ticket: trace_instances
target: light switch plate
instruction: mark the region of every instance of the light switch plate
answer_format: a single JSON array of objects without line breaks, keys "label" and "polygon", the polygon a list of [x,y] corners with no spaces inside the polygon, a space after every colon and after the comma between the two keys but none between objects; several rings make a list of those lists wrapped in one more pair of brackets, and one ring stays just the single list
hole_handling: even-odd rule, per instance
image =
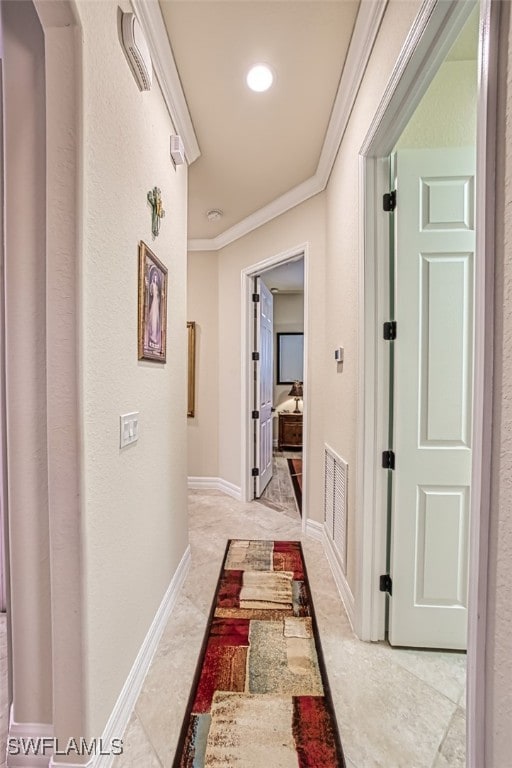
[{"label": "light switch plate", "polygon": [[120,416],[120,447],[122,448],[138,440],[139,412],[132,412]]}]

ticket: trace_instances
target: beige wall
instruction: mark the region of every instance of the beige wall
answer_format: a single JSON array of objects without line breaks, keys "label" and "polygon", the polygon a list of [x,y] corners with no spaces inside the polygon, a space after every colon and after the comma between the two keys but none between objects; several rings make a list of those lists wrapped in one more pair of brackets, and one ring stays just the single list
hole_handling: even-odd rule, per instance
[{"label": "beige wall", "polygon": [[[186,302],[186,220],[187,166],[174,169],[169,156],[169,136],[174,132],[155,77],[151,92],[140,93],[121,47],[118,34],[118,7],[116,2],[78,2],[84,42],[83,177],[84,217],[82,287],[82,372],[84,437],[83,534],[83,585],[85,604],[84,664],[87,683],[87,735],[100,736],[187,544],[186,489],[186,369],[187,365]],[[143,239],[168,268],[167,364],[137,361],[137,304],[138,242]],[[166,214],[158,239],[152,241],[150,209],[145,195],[156,185],[161,188]],[[139,410],[139,441],[121,451],[119,447],[119,415]],[[122,2],[122,9],[130,12],[129,2]]]},{"label": "beige wall", "polygon": [[492,461],[491,513],[487,625],[486,768],[501,768],[510,764],[512,749],[512,658],[511,649],[512,627],[512,367],[512,122],[512,24],[510,16],[510,5],[505,2],[502,6],[500,60],[499,69],[501,76],[498,118],[497,190],[496,209],[497,226],[495,287],[494,398]]},{"label": "beige wall", "polygon": [[190,477],[218,477],[219,418],[218,413],[219,384],[218,289],[218,254],[214,252],[191,252],[188,261],[188,320],[196,321],[196,391],[195,416],[188,419],[188,473]]},{"label": "beige wall", "polygon": [[44,39],[41,26],[32,3],[6,2],[1,5],[2,19],[5,119],[6,289],[6,377],[9,520],[12,642],[18,651],[13,660],[13,717],[18,722],[52,722],[52,664],[47,456],[46,319],[45,211],[46,195]]}]

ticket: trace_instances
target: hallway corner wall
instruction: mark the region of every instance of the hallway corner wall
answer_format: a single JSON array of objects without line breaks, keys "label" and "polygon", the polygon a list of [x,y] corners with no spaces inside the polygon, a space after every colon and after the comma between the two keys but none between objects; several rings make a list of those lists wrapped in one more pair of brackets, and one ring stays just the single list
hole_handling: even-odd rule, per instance
[{"label": "hallway corner wall", "polygon": [[6,349],[7,468],[9,507],[10,587],[10,616],[13,645],[18,652],[13,659],[13,720],[18,723],[52,723],[52,627],[51,622],[47,431],[46,298],[46,159],[45,46],[42,28],[32,3],[8,2],[2,5],[4,142],[5,150],[5,303]]},{"label": "hallway corner wall", "polygon": [[[87,736],[100,737],[187,546],[186,389],[187,352],[186,309],[187,262],[186,257],[187,165],[174,167],[169,156],[169,139],[174,130],[155,75],[150,93],[139,91],[120,43],[118,3],[80,2],[76,4],[83,32],[83,231],[81,364],[83,421],[83,584],[85,608],[84,666],[87,683]],[[137,360],[138,245],[142,239],[168,269],[167,363]],[[119,447],[120,415],[139,410],[139,441],[124,448]],[[162,221],[158,238],[153,239],[147,194],[154,186],[160,187],[166,216]],[[123,11],[132,12],[129,1],[119,3]]]},{"label": "hallway corner wall", "polygon": [[494,319],[493,426],[491,476],[491,493],[486,630],[485,747],[485,768],[501,768],[509,763],[512,750],[512,733],[510,726],[512,715],[512,658],[510,652],[512,631],[512,474],[512,246],[512,16],[509,4],[503,4],[500,21],[499,71],[499,91],[497,115],[496,216],[495,276]]},{"label": "hallway corner wall", "polygon": [[189,252],[188,257],[188,296],[187,319],[196,322],[196,364],[195,415],[188,419],[188,477],[218,478],[219,474],[219,413],[218,409],[219,393],[219,306],[218,283],[219,256],[218,252]]}]

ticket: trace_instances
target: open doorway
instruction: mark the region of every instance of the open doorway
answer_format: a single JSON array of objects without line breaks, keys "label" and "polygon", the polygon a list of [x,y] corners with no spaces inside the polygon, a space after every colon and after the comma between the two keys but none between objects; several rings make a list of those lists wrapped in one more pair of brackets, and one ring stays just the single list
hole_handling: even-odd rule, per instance
[{"label": "open doorway", "polygon": [[[308,244],[305,243],[242,270],[242,382],[242,443],[244,450],[242,457],[242,500],[249,501],[259,497],[269,505],[276,505],[296,517],[302,516],[302,528],[306,528],[307,508],[308,410],[307,405],[308,357]],[[255,286],[260,286],[272,302],[272,350],[270,356],[270,373],[272,477],[263,488],[254,482],[255,471],[259,470],[258,418],[261,404],[266,398],[262,395],[259,402],[258,379],[260,372],[258,341],[258,322],[260,297],[255,298]]]},{"label": "open doorway", "polygon": [[388,470],[388,571],[394,587],[388,599],[387,634],[392,645],[464,650],[467,646],[469,536],[472,452],[472,419],[474,364],[474,271],[476,240],[475,220],[478,8],[474,8],[395,146],[390,165],[394,204],[388,206],[390,222],[389,317],[394,327],[387,342],[390,385],[388,436],[393,468]]},{"label": "open doorway", "polygon": [[260,279],[273,297],[272,352],[272,475],[259,497],[262,502],[293,517],[302,511],[303,398],[304,364],[304,258],[299,257],[261,273]]}]

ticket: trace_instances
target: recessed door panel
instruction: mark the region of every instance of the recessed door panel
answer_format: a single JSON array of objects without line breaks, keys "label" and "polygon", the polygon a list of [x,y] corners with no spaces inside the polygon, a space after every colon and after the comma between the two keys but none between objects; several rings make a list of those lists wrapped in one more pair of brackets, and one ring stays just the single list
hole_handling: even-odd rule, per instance
[{"label": "recessed door panel", "polygon": [[419,487],[417,498],[416,573],[415,606],[460,607],[467,608],[467,547],[469,504],[469,488],[431,487]]},{"label": "recessed door panel", "polygon": [[459,230],[474,230],[474,181],[473,176],[461,177],[450,176],[446,178],[421,177],[421,229],[438,231]]},{"label": "recessed door panel", "polygon": [[471,348],[472,334],[473,254],[422,253],[421,258],[420,276],[421,348],[426,353],[420,358],[421,376],[420,413],[420,445],[434,447],[468,446],[471,431],[470,384],[469,380],[472,374],[472,359]]}]

